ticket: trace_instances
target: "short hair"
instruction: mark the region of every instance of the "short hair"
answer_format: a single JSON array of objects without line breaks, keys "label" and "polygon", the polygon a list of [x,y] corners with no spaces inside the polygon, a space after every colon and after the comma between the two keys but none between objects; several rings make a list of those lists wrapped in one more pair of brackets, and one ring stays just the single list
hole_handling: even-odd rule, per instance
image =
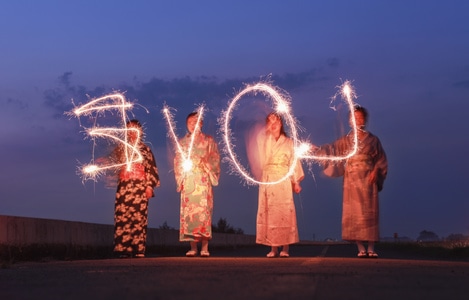
[{"label": "short hair", "polygon": [[365,125],[368,121],[368,111],[363,107],[359,105],[355,105],[354,108],[354,112],[361,112],[364,117],[365,121]]},{"label": "short hair", "polygon": [[128,121],[126,124],[127,127],[131,125],[133,125],[139,127],[141,129],[143,128],[141,123],[136,119],[131,119],[133,120]]},{"label": "short hair", "polygon": [[195,111],[190,113],[189,113],[187,117],[186,118],[186,124],[189,119],[190,118],[197,115],[199,113]]}]

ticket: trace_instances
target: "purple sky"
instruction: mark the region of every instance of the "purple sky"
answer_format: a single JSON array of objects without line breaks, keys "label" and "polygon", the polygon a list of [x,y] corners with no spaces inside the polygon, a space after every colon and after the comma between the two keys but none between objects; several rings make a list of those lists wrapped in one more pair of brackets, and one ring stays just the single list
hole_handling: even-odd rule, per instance
[{"label": "purple sky", "polygon": [[[132,114],[145,123],[147,142],[151,143],[159,169],[162,183],[150,205],[149,225],[156,228],[166,221],[172,227],[178,227],[179,205],[171,164],[172,145],[166,137],[166,125],[160,110],[164,103],[176,109],[178,136],[185,133],[184,118],[200,103],[204,102],[210,111],[206,114],[205,131],[215,136],[222,146],[217,119],[238,90],[271,74],[272,83],[291,94],[293,112],[303,129],[301,137],[318,144],[331,142],[340,135],[339,117],[329,106],[330,98],[344,80],[352,80],[358,95],[356,102],[368,108],[370,115],[369,130],[379,137],[388,155],[389,173],[380,197],[382,237],[398,235],[416,238],[421,230],[432,230],[441,237],[454,233],[469,235],[468,135],[469,89],[469,1],[329,1],[321,4],[312,1],[75,1],[12,1],[0,4],[0,116],[3,124],[0,134],[1,189],[0,214],[113,224],[114,189],[105,189],[103,182],[83,182],[76,173],[78,164],[90,162],[93,144],[84,135],[77,119],[65,116],[64,112],[72,109],[72,98],[76,104],[115,91],[125,92],[128,99],[147,108],[149,113],[137,105]],[[317,164],[313,164],[303,184],[303,193],[295,197],[301,239],[341,238],[341,179],[324,178]],[[257,187],[245,185],[242,178],[229,172],[228,164],[223,163],[220,184],[215,190],[214,222],[223,216],[232,226],[242,228],[247,233],[254,233],[257,204]],[[241,136],[248,117],[244,112],[252,110],[248,100],[239,106],[239,121],[232,124]]]}]

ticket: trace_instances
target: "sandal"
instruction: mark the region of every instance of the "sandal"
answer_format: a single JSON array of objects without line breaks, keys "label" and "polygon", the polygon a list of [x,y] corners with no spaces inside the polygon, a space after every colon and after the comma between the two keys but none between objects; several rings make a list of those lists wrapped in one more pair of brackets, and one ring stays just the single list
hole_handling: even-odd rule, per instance
[{"label": "sandal", "polygon": [[289,257],[289,253],[285,251],[281,251],[279,256],[283,258],[288,258]]},{"label": "sandal", "polygon": [[190,250],[186,253],[186,257],[195,257],[197,255],[197,251],[195,250]]},{"label": "sandal", "polygon": [[209,251],[204,251],[203,249],[200,253],[200,256],[203,257],[209,257],[210,255]]},{"label": "sandal", "polygon": [[367,253],[368,257],[373,258],[378,258],[378,254],[377,253],[373,251],[370,251]]},{"label": "sandal", "polygon": [[368,256],[367,252],[363,251],[360,251],[357,255],[357,257],[362,258],[366,258]]},{"label": "sandal", "polygon": [[265,256],[268,258],[273,258],[277,256],[277,252],[271,251]]}]

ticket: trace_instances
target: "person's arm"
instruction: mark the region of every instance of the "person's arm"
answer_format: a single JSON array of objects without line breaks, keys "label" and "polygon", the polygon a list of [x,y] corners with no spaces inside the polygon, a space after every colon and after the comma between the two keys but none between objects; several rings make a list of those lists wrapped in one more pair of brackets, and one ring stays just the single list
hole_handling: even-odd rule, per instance
[{"label": "person's arm", "polygon": [[220,156],[219,152],[218,147],[213,137],[207,136],[208,140],[207,158],[204,162],[204,166],[205,170],[209,175],[211,183],[213,186],[217,186],[219,182],[220,172]]},{"label": "person's arm", "polygon": [[145,146],[146,148],[145,158],[146,162],[145,166],[146,168],[147,181],[146,186],[146,193],[147,199],[154,197],[154,188],[158,187],[160,184],[160,182],[158,170],[154,156],[151,150],[148,146]]},{"label": "person's arm", "polygon": [[[293,192],[297,193],[297,194],[301,192],[302,188],[300,184],[300,183],[304,178],[304,172],[301,164],[301,160],[297,157],[296,164],[294,170],[294,172],[291,178],[292,184],[292,188]],[[291,143],[292,153],[292,158],[294,155],[294,151],[293,140]]]}]

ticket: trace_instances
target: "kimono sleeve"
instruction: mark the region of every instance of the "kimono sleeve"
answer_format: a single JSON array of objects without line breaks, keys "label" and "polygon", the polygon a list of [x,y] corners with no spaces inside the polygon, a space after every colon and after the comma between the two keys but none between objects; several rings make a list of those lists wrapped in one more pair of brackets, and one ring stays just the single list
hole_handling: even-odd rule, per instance
[{"label": "kimono sleeve", "polygon": [[[174,172],[176,183],[176,189],[179,193],[182,189],[184,177],[182,166],[183,158],[182,159],[182,154],[178,151],[176,151],[174,159]],[[182,144],[183,143],[182,138],[179,142]]]},{"label": "kimono sleeve", "polygon": [[[304,172],[302,166],[301,161],[298,157],[296,160],[295,168],[294,166],[294,171],[291,177],[291,181],[294,182],[299,182],[303,180],[304,178]],[[292,160],[294,159],[294,155],[295,155],[294,151],[295,151],[293,142],[294,141],[290,140],[291,147],[290,147],[292,152],[291,154]]]},{"label": "kimono sleeve", "polygon": [[382,191],[384,184],[384,182],[386,178],[388,170],[388,164],[386,154],[379,139],[377,137],[377,154],[375,158],[375,167],[377,170],[377,183],[378,191]]},{"label": "kimono sleeve", "polygon": [[145,151],[144,155],[145,163],[145,169],[147,183],[145,184],[153,189],[160,186],[160,182],[158,170],[154,156],[151,150],[148,146],[145,146]]},{"label": "kimono sleeve", "polygon": [[209,136],[208,138],[207,161],[206,168],[210,178],[211,183],[213,186],[217,186],[219,182],[220,170],[220,156],[217,144],[213,138]]}]

